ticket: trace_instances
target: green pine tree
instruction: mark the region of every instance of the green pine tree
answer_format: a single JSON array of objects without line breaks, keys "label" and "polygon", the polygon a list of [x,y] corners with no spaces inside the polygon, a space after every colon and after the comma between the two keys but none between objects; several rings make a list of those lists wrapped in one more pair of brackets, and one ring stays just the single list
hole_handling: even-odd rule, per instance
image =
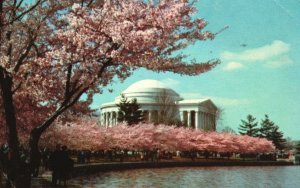
[{"label": "green pine tree", "polygon": [[273,143],[277,149],[281,150],[285,148],[286,141],[282,132],[280,131],[279,130],[279,126],[275,125],[275,123],[269,119],[268,115],[265,115],[265,119],[262,120],[261,124],[260,133],[260,137],[265,138],[273,142]]},{"label": "green pine tree", "polygon": [[241,119],[242,123],[238,129],[239,129],[239,133],[242,135],[247,135],[255,137],[259,136],[258,135],[259,128],[257,128],[258,124],[256,121],[256,117],[255,119],[253,116],[249,114],[247,117],[247,120],[242,120]]},{"label": "green pine tree", "polygon": [[281,150],[285,148],[286,146],[286,139],[284,139],[284,136],[282,132],[278,130],[280,129],[279,128],[276,124],[275,126],[272,130],[271,135],[271,140],[272,140],[274,145],[275,145],[277,149]]},{"label": "green pine tree", "polygon": [[271,135],[272,129],[274,129],[275,124],[269,119],[268,115],[265,115],[265,119],[262,120],[260,124],[261,126],[261,128],[259,130],[259,136],[263,138],[265,138],[269,140],[271,140]]},{"label": "green pine tree", "polygon": [[116,105],[119,107],[118,118],[118,122],[127,122],[128,125],[132,125],[137,124],[143,120],[143,115],[139,105],[138,104],[136,99],[132,99],[130,102],[122,93],[120,103]]}]

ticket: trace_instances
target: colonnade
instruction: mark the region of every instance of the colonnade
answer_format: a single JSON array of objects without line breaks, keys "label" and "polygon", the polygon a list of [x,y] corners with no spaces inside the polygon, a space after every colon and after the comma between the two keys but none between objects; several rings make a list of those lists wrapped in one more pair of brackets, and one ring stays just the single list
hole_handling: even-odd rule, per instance
[{"label": "colonnade", "polygon": [[[180,119],[184,126],[190,128],[198,129],[215,131],[216,129],[216,122],[215,115],[211,113],[201,111],[189,110],[182,110],[184,111],[180,111]],[[105,112],[101,113],[101,124],[106,127],[111,127],[117,124],[118,122],[118,111],[111,111],[109,112]],[[160,112],[157,110],[145,110],[141,112],[143,112],[144,120],[147,122],[158,122],[159,114]],[[175,116],[174,119],[176,118]]]},{"label": "colonnade", "polygon": [[180,118],[183,124],[187,126],[189,128],[193,128],[199,130],[199,129],[204,130],[210,130],[215,131],[216,129],[216,119],[214,114],[206,112],[200,111],[188,110],[184,110],[186,111],[180,111]]},{"label": "colonnade", "polygon": [[[108,112],[105,112],[101,113],[101,125],[105,126],[106,127],[111,127],[117,124],[118,122],[118,111],[112,111]],[[143,110],[142,113],[146,122],[158,122],[158,115],[159,111],[155,110]]]},{"label": "colonnade", "polygon": [[111,127],[117,124],[118,120],[118,112],[116,111],[110,111],[112,112],[107,112],[101,113],[101,125],[105,126],[106,127]]}]

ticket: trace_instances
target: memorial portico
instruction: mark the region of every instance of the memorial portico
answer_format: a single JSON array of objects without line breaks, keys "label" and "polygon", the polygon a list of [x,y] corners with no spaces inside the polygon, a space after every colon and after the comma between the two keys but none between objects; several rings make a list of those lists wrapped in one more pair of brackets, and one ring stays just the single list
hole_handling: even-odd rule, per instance
[{"label": "memorial portico", "polygon": [[[143,80],[133,84],[121,93],[130,100],[136,98],[144,117],[144,122],[154,123],[158,122],[159,113],[161,115],[164,104],[158,100],[157,101],[157,96],[161,95],[162,93],[167,96],[169,101],[171,99],[174,103],[178,112],[174,115],[173,119],[179,119],[184,126],[191,128],[212,131],[216,131],[216,116],[217,108],[213,102],[209,99],[191,99],[185,100],[178,94],[173,90],[167,87],[159,81],[155,80]],[[100,110],[101,112],[100,117],[101,125],[107,127],[115,126],[118,122],[118,109],[117,105],[120,101],[121,96],[117,96],[114,102],[106,103],[100,106]]]}]

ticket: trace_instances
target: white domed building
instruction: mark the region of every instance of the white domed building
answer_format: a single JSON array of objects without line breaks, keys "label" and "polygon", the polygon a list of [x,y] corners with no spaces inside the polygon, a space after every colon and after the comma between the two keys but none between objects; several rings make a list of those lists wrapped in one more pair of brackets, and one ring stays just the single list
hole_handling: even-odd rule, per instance
[{"label": "white domed building", "polygon": [[[145,122],[154,123],[162,123],[166,121],[180,122],[184,126],[192,128],[212,131],[216,131],[216,120],[217,106],[209,99],[193,99],[185,100],[177,93],[158,80],[142,80],[133,84],[121,93],[130,100],[135,98],[140,106],[140,109],[143,113]],[[101,105],[100,110],[100,121],[102,126],[109,127],[113,126],[117,124],[118,114],[119,109],[116,104],[120,102],[121,95],[115,98],[115,101],[107,103]]]}]

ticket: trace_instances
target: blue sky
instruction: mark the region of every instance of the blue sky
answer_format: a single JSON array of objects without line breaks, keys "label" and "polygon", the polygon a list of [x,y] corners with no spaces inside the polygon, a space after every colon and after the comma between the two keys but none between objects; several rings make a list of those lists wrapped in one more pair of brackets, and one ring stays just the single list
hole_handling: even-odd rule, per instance
[{"label": "blue sky", "polygon": [[138,70],[129,78],[122,83],[116,82],[108,88],[113,89],[112,94],[106,91],[102,94],[94,97],[93,107],[99,107],[102,103],[111,101],[130,85],[142,79],[156,79],[165,83],[185,98],[211,98],[217,105],[223,109],[222,121],[218,123],[219,127],[229,126],[237,131],[240,123],[248,114],[252,114],[260,122],[266,113],[278,125],[285,136],[300,140],[300,68],[299,64],[300,54],[300,8],[300,0],[229,0],[201,0],[196,3],[199,12],[194,16],[205,18],[209,23],[207,29],[216,32],[228,25],[228,29],[219,34],[214,41],[199,42],[183,51],[183,52],[200,61],[205,61],[211,59],[218,58],[223,62],[213,70],[198,76],[181,76],[171,73],[155,73],[144,70]]}]

